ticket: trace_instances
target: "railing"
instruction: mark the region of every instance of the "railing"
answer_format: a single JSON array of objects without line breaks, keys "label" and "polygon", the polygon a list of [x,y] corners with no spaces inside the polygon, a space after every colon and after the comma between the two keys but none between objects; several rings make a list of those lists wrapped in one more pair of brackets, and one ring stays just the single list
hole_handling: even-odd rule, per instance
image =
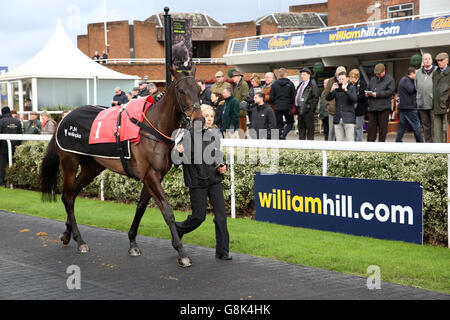
[{"label": "railing", "polygon": [[[366,26],[374,26],[385,23],[392,23],[407,20],[413,20],[436,17],[450,14],[449,10],[448,12],[443,12],[424,15],[419,15],[395,18],[373,21],[362,22],[360,23],[343,25],[298,31],[294,31],[285,33],[268,34],[264,35],[247,37],[231,39],[227,49],[227,55],[239,54],[259,51],[259,43],[261,39],[285,36],[285,37],[289,37],[298,35],[299,36],[307,34],[324,32],[329,31],[338,31],[350,28],[354,28]],[[279,49],[277,50],[289,49],[290,45]]]},{"label": "railing", "polygon": [[[447,197],[448,237],[448,246],[450,249],[450,144],[444,143],[403,143],[385,142],[381,143],[367,142],[345,142],[323,141],[276,140],[233,139],[221,139],[221,147],[228,148],[229,156],[229,166],[231,182],[231,214],[232,218],[236,218],[234,168],[235,148],[248,148],[271,149],[316,150],[322,152],[322,175],[326,177],[328,167],[326,151],[370,152],[395,153],[430,154],[447,154]],[[32,135],[10,134],[0,134],[0,140],[6,140],[8,146],[9,166],[12,167],[12,153],[11,140],[18,140],[49,141],[52,135]],[[103,192],[103,184],[101,184],[101,192]]]},{"label": "railing", "polygon": [[[104,60],[102,59],[99,61],[105,64],[165,64],[165,59],[163,58],[119,58],[115,59],[106,59]],[[225,63],[225,62],[224,58],[193,58],[192,61],[197,64],[220,64]]]}]

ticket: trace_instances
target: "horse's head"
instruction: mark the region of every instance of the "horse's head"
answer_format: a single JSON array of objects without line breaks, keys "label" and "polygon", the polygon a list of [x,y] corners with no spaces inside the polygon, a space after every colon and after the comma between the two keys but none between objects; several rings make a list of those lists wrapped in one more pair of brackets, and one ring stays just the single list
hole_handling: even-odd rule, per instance
[{"label": "horse's head", "polygon": [[186,71],[179,72],[171,66],[169,66],[169,70],[174,78],[173,84],[174,88],[178,112],[182,113],[184,119],[189,122],[195,120],[203,120],[202,111],[201,113],[200,93],[201,89],[197,83],[195,79],[195,75],[196,67],[194,63],[192,69],[190,73]]}]

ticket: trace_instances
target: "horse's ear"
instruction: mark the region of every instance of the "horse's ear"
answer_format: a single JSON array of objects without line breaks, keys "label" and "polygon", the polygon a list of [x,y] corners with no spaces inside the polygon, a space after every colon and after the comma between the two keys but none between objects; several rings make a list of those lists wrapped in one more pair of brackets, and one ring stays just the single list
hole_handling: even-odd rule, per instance
[{"label": "horse's ear", "polygon": [[195,79],[196,68],[196,64],[194,63],[192,63],[192,67],[190,72],[191,76],[193,76]]},{"label": "horse's ear", "polygon": [[168,67],[169,70],[171,74],[175,79],[177,74],[178,74],[176,70],[176,67],[173,66],[169,64]]}]

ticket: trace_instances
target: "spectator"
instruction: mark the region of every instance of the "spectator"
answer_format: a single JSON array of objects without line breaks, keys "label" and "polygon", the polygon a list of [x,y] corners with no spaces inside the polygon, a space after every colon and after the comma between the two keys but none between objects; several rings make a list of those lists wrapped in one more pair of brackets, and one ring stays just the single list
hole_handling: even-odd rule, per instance
[{"label": "spectator", "polygon": [[295,104],[298,109],[298,118],[299,140],[314,140],[314,114],[318,104],[319,96],[317,84],[315,82],[311,77],[312,72],[309,68],[305,68],[300,71],[301,82],[296,91]]},{"label": "spectator", "polygon": [[447,53],[444,52],[437,55],[436,58],[438,66],[437,70],[433,73],[432,77],[433,83],[433,108],[432,110],[434,118],[434,142],[440,143],[444,142],[445,133],[447,125],[446,115],[448,107],[449,88],[450,78],[450,69],[448,65],[449,58]]},{"label": "spectator", "polygon": [[[328,140],[331,141],[336,141],[336,139],[334,125],[333,120],[334,122],[335,103],[334,99],[329,101],[325,99],[326,101],[327,109],[329,116],[328,118],[329,122],[329,135]],[[346,68],[342,66],[340,66],[336,69],[335,74],[334,78],[330,78],[328,82],[326,87],[324,87],[324,92],[325,90],[324,96],[326,97],[327,95],[330,91],[333,84],[338,82],[338,74],[344,72],[346,72]]]},{"label": "spectator", "polygon": [[239,116],[240,106],[238,100],[233,96],[231,87],[225,87],[223,90],[223,96],[225,100],[222,113],[221,124],[222,124],[221,131],[226,133],[223,135],[227,138],[239,138],[238,130],[239,128]]},{"label": "spectator", "polygon": [[62,118],[60,119],[64,119],[64,117],[68,115],[70,112],[70,110],[64,110],[62,113]]},{"label": "spectator", "polygon": [[26,121],[24,124],[24,129],[23,127],[24,134],[41,134],[42,130],[42,126],[40,121],[37,119],[38,115],[38,113],[33,111],[33,112],[30,113],[30,120]]},{"label": "spectator", "polygon": [[102,62],[103,64],[107,64],[108,56],[108,54],[104,51],[103,50],[102,58]]},{"label": "spectator", "polygon": [[235,85],[233,93],[234,97],[239,101],[239,103],[243,102],[246,96],[248,95],[249,89],[247,82],[243,79],[243,75],[238,71],[237,72],[236,70],[232,72],[232,74],[231,78]]},{"label": "spectator", "polygon": [[265,97],[265,94],[261,92],[257,92],[254,97],[254,104],[250,106],[252,106],[251,115],[252,115],[251,124],[250,137],[254,139],[265,139],[263,138],[271,139],[272,130],[276,129],[276,121],[275,114],[271,107],[264,101]]},{"label": "spectator", "polygon": [[201,103],[207,105],[211,105],[211,92],[210,88],[207,88],[206,85],[205,81],[202,79],[198,79],[197,82],[201,89],[200,95]]},{"label": "spectator", "polygon": [[433,74],[436,70],[436,66],[433,64],[433,60],[431,54],[425,53],[422,57],[422,67],[417,71],[415,80],[415,84],[417,92],[417,106],[421,122],[424,132],[424,138],[425,142],[434,142],[434,121],[432,112],[433,92],[433,82],[432,78]]},{"label": "spectator", "polygon": [[216,81],[211,87],[211,92],[220,93],[218,94],[223,94],[223,89],[227,87],[230,88],[231,88],[231,84],[228,84],[230,83],[224,81],[224,75],[222,71],[218,71],[215,75]]},{"label": "spectator", "polygon": [[[191,162],[187,163],[183,161],[183,172],[185,184],[189,189],[192,211],[192,215],[189,215],[185,221],[175,223],[176,228],[178,235],[181,239],[183,235],[192,231],[199,227],[206,218],[207,204],[207,200],[209,197],[215,216],[214,220],[216,237],[216,259],[225,260],[233,260],[229,253],[229,234],[227,226],[227,216],[224,199],[222,182],[226,167],[220,148],[220,135],[217,134],[217,128],[213,125],[214,113],[212,107],[203,105],[202,110],[205,121],[205,125],[202,133],[204,137],[201,144],[202,148],[202,154],[205,154],[207,149],[214,150],[210,154],[210,159],[202,156],[202,164],[191,163],[195,156],[191,156]],[[189,151],[193,155],[194,145],[194,131],[197,127],[194,122],[194,130],[190,131],[191,138],[182,140],[174,149],[181,155]]]},{"label": "spectator", "polygon": [[138,97],[146,97],[150,95],[150,94],[149,90],[147,86],[148,82],[146,80],[139,82],[139,88]]},{"label": "spectator", "polygon": [[[293,127],[294,123],[294,116],[290,113],[294,102],[296,92],[295,87],[291,80],[287,79],[287,70],[284,68],[279,68],[279,78],[274,82],[270,91],[270,101],[272,101],[274,106],[277,128],[279,131],[279,136],[280,140],[285,140],[290,131]],[[286,126],[284,126],[284,122],[283,117],[286,122]]]},{"label": "spectator", "polygon": [[139,91],[140,91],[139,87],[134,87],[132,91],[132,99],[136,99],[139,98]]},{"label": "spectator", "polygon": [[127,95],[128,102],[132,100],[133,98],[132,93],[130,92],[126,92],[126,97]]},{"label": "spectator", "polygon": [[274,106],[273,103],[270,99],[270,94],[271,88],[275,78],[275,76],[273,72],[267,72],[264,77],[265,82],[262,88],[262,92],[264,92],[265,96],[265,102],[268,103],[274,110]]},{"label": "spectator", "polygon": [[41,134],[52,135],[56,130],[57,125],[55,121],[51,118],[50,114],[46,111],[44,111],[41,113],[42,121],[42,130]]},{"label": "spectator", "polygon": [[365,94],[367,87],[366,83],[360,78],[360,72],[356,69],[352,69],[349,74],[349,79],[351,83],[355,88],[358,99],[356,105],[355,114],[356,118],[355,133],[355,141],[363,141],[363,132],[364,118],[368,111],[368,102],[367,98]]},{"label": "spectator", "polygon": [[12,109],[14,110],[11,110],[11,114],[12,118],[17,119],[19,119],[19,116],[16,110]]},{"label": "spectator", "polygon": [[409,67],[408,70],[407,75],[402,78],[399,83],[398,88],[398,96],[400,100],[398,107],[400,121],[398,129],[396,138],[396,142],[402,142],[403,136],[406,129],[407,123],[409,123],[413,130],[416,142],[424,142],[421,133],[421,129],[416,99],[417,93],[415,86],[415,78],[417,70],[413,67]]},{"label": "spectator", "polygon": [[214,123],[217,127],[221,128],[221,122],[223,107],[225,101],[222,94],[221,94],[213,92],[211,94],[211,106],[213,107],[215,114],[214,119]]},{"label": "spectator", "polygon": [[24,111],[32,111],[32,103],[31,99],[27,98],[28,99],[25,99],[24,107]]},{"label": "spectator", "polygon": [[113,98],[112,105],[112,106],[116,106],[126,104],[128,103],[128,98],[125,93],[125,92],[122,91],[120,87],[116,87],[115,90],[115,94]]},{"label": "spectator", "polygon": [[[2,117],[0,120],[0,134],[22,134],[22,126],[20,121],[12,117],[10,109],[7,105],[1,109]],[[8,163],[8,146],[6,140],[0,140],[0,186],[6,187],[6,182],[5,177],[6,171],[6,167]],[[15,149],[20,143],[20,141],[11,141],[12,153],[14,154]]]},{"label": "spectator", "polygon": [[256,93],[261,91],[262,90],[261,81],[260,77],[256,74],[252,74],[250,78],[251,87],[247,96],[244,100],[246,103],[247,113],[250,124],[250,128],[251,126],[251,121],[252,117],[251,113],[255,103],[254,101],[254,97]]},{"label": "spectator", "polygon": [[101,61],[100,55],[99,54],[97,50],[96,52],[95,50],[94,55],[92,58],[95,62],[100,63]]},{"label": "spectator", "polygon": [[372,142],[376,141],[378,132],[378,142],[385,142],[386,138],[389,118],[389,114],[391,110],[391,100],[395,90],[395,82],[392,76],[386,73],[384,65],[380,63],[375,66],[374,70],[375,76],[370,80],[366,96],[369,100],[369,121],[367,141]]},{"label": "spectator", "polygon": [[[329,116],[326,103],[326,99],[325,90],[323,90],[319,100],[319,118],[322,122],[323,129],[324,133],[324,140],[328,142],[329,134]],[[324,82],[324,87],[325,89],[329,80],[329,79],[325,79]]]},{"label": "spectator", "polygon": [[356,92],[356,88],[350,84],[346,72],[341,72],[338,76],[338,82],[334,83],[330,91],[327,95],[327,100],[335,99],[335,113],[333,118],[333,122],[335,127],[336,141],[355,141],[355,126],[356,122],[355,107],[358,98]]},{"label": "spectator", "polygon": [[162,95],[162,94],[158,89],[155,83],[152,82],[148,84],[149,95],[151,95],[154,100],[154,101],[158,101]]}]

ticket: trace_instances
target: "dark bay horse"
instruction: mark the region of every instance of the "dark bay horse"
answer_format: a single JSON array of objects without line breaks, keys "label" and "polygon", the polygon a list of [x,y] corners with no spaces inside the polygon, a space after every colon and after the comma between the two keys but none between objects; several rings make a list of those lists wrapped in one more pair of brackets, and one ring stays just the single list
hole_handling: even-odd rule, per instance
[{"label": "dark bay horse", "polygon": [[[41,186],[44,199],[56,200],[58,168],[62,168],[63,184],[62,199],[67,213],[66,230],[61,235],[62,244],[68,245],[72,235],[77,244],[77,252],[84,253],[89,252],[89,248],[82,238],[75,219],[74,208],[75,199],[82,189],[106,168],[119,174],[126,175],[121,160],[82,155],[64,151],[57,145],[55,133],[47,148],[41,167]],[[142,254],[136,242],[137,231],[142,217],[151,197],[155,200],[171,232],[173,248],[177,250],[179,255],[178,262],[180,266],[185,267],[191,266],[192,262],[185,252],[175,227],[175,220],[173,212],[166,199],[161,183],[165,175],[171,167],[170,150],[168,145],[154,140],[141,138],[139,144],[131,144],[131,166],[134,173],[144,184],[137,207],[134,219],[128,234],[130,244],[129,255],[138,256]],[[169,68],[174,80],[161,99],[148,109],[144,116],[150,121],[146,125],[151,125],[164,134],[170,137],[175,130],[179,128],[183,120],[202,119],[200,107],[200,88],[195,80],[195,64],[189,74],[185,72],[177,72],[171,65]],[[146,133],[142,130],[138,133],[145,138]],[[78,168],[82,168],[77,177]]]}]

